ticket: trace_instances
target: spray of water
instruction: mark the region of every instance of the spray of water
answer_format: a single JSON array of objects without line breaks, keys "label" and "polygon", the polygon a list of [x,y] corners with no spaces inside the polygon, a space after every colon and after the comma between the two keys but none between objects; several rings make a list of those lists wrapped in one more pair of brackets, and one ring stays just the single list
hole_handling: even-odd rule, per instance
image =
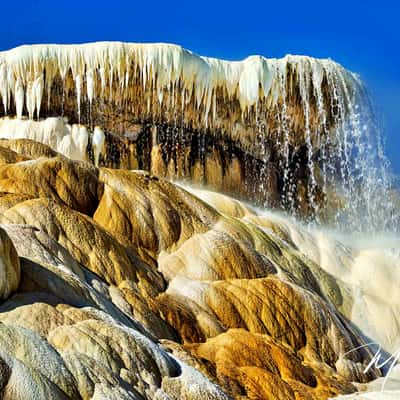
[{"label": "spray of water", "polygon": [[[304,116],[304,140],[306,151],[305,165],[293,165],[290,143],[292,131],[287,109],[288,86],[286,69],[277,68],[276,73],[280,96],[278,118],[282,150],[281,165],[283,169],[283,184],[282,197],[285,210],[294,216],[298,214],[294,200],[298,181],[294,177],[297,168],[308,168],[307,185],[308,202],[312,212],[308,222],[314,225],[321,225],[320,210],[322,202],[325,206],[324,213],[331,213],[328,219],[330,226],[343,231],[379,233],[383,231],[397,233],[399,228],[399,210],[396,202],[397,193],[393,186],[389,162],[384,153],[382,129],[377,124],[371,99],[359,76],[350,73],[334,63],[309,61],[298,63],[297,70],[300,99]],[[324,201],[317,201],[317,190]],[[327,122],[328,116],[333,122],[329,127]],[[329,90],[328,96],[323,94],[323,90]],[[311,104],[315,105],[316,111],[312,110]]]}]

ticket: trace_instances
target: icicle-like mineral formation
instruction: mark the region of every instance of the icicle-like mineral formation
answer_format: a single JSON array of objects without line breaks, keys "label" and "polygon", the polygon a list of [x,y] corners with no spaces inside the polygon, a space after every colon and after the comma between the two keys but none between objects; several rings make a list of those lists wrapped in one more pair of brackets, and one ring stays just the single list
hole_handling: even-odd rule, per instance
[{"label": "icicle-like mineral formation", "polygon": [[[193,128],[221,130],[228,135],[240,134],[239,140],[251,145],[252,137],[246,137],[245,129],[238,129],[237,125],[247,128],[254,128],[256,116],[266,121],[274,119],[273,110],[280,107],[285,100],[292,128],[303,131],[311,127],[321,129],[330,121],[334,122],[329,111],[336,97],[344,98],[345,91],[352,92],[355,85],[355,77],[331,60],[319,60],[308,57],[288,56],[281,60],[269,59],[259,56],[252,56],[238,62],[233,62],[198,56],[178,46],[162,44],[94,43],[82,45],[44,45],[24,46],[0,53],[0,89],[4,115],[14,109],[19,119],[26,113],[32,119],[35,115],[39,117],[42,106],[43,96],[47,95],[48,103],[52,104],[56,83],[61,81],[65,91],[75,93],[77,114],[79,119],[83,102],[88,102],[90,107],[97,100],[123,105],[141,120],[165,120],[169,123],[179,109],[181,123]],[[320,107],[326,111],[322,119]],[[282,91],[282,74],[285,86]],[[256,111],[261,109],[265,111],[261,114]]]},{"label": "icicle-like mineral formation", "polygon": [[[380,161],[379,144],[364,121],[370,111],[363,86],[355,75],[331,60],[289,55],[281,59],[272,59],[256,56],[233,62],[199,56],[176,45],[164,44],[137,44],[103,42],[80,45],[42,45],[24,46],[0,53],[0,115],[16,116],[18,120],[26,119],[23,129],[33,129],[32,138],[41,136],[57,150],[79,159],[87,158],[85,146],[91,149],[91,158],[96,164],[107,163],[112,166],[121,166],[121,156],[129,168],[148,169],[168,177],[185,177],[254,199],[265,204],[277,204],[294,213],[319,218],[324,205],[332,199],[332,192],[340,198],[336,203],[348,210],[355,204],[355,208],[371,198],[371,193],[360,195],[360,188],[370,175],[370,165]],[[70,124],[66,134],[65,127],[51,128],[44,133],[37,132],[56,122],[47,122],[39,129],[32,121],[41,117],[67,117]],[[3,136],[21,135],[21,127],[9,129],[20,124],[6,119],[6,128],[0,128]],[[373,170],[384,180],[384,171],[380,167]],[[339,212],[335,219],[343,219]],[[357,194],[359,202],[353,203]]]},{"label": "icicle-like mineral formation", "polygon": [[[87,147],[89,140],[89,133],[85,127],[75,124],[71,126],[62,118],[57,118],[53,117],[40,121],[5,118],[0,119],[0,137],[6,139],[31,139],[48,145],[60,153],[72,159],[82,161],[87,160]],[[101,129],[96,127],[93,137],[99,135],[98,131],[102,133]]]}]

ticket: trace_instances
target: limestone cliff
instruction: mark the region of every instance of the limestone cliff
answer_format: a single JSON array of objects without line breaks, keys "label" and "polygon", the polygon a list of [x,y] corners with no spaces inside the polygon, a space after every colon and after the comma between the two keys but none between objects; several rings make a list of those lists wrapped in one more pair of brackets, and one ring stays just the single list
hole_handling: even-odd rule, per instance
[{"label": "limestone cliff", "polygon": [[356,192],[350,175],[355,173],[350,158],[364,148],[364,141],[368,136],[363,119],[369,117],[368,99],[358,77],[331,60],[289,55],[281,59],[268,59],[257,55],[234,62],[199,56],[178,46],[165,44],[136,44],[103,42],[81,45],[48,45],[24,46],[0,53],[0,115],[14,117],[0,120],[0,136],[9,139],[29,138],[51,146],[55,150],[73,159],[88,160],[106,167],[146,170],[157,176],[179,179],[188,178],[192,181],[268,205],[283,208],[299,215],[327,217],[329,213],[319,211],[328,203],[337,209],[339,202],[330,201],[333,188],[338,182],[351,192],[344,197],[352,198]]}]

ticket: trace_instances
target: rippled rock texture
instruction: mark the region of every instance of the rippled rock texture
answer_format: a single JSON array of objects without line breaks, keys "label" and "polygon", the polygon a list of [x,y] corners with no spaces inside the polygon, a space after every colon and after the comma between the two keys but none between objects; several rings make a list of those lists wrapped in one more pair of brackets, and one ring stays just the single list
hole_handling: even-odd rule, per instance
[{"label": "rippled rock texture", "polygon": [[[356,289],[362,289],[375,317],[388,310],[387,298],[368,297],[373,284],[345,279],[340,267],[350,273],[359,255],[342,246],[339,252],[327,253],[339,257],[330,263],[317,256],[323,246],[299,227],[276,217],[260,216],[240,202],[219,194],[184,188],[143,172],[99,168],[82,161],[72,161],[33,141],[3,140],[0,144],[0,268],[0,356],[1,394],[3,399],[77,399],[220,400],[224,399],[319,400],[354,392],[364,384],[382,375],[375,367],[365,371],[373,353],[367,348],[351,351],[369,341],[356,317]],[[367,333],[383,343],[388,325],[396,332],[399,314],[394,307],[392,314],[386,313],[387,324],[380,331]],[[384,342],[388,349],[394,343]]]}]

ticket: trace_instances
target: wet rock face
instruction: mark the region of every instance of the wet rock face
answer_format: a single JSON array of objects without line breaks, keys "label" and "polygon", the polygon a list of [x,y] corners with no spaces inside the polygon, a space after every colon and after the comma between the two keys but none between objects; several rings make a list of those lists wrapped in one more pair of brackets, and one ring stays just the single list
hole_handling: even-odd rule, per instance
[{"label": "wet rock face", "polygon": [[[300,228],[283,224],[276,219],[259,216],[243,204],[226,196],[195,190],[191,192],[160,178],[142,172],[96,167],[88,163],[69,160],[60,156],[43,158],[46,149],[33,142],[2,141],[3,148],[12,149],[17,156],[5,157],[0,169],[0,259],[3,271],[0,281],[2,302],[0,306],[0,392],[4,399],[129,399],[166,400],[290,399],[319,400],[357,391],[356,384],[369,381],[382,375],[376,368],[364,373],[372,354],[367,348],[349,351],[365,344],[365,338],[350,321],[355,300],[351,286],[319,261],[300,239],[306,237]],[[339,259],[350,269],[355,256],[349,251]],[[378,299],[374,307],[379,314],[386,303]]]},{"label": "wet rock face", "polygon": [[[98,165],[112,168],[145,170],[156,176],[172,180],[185,181],[235,196],[259,205],[277,208],[291,208],[298,211],[300,216],[312,218],[315,213],[314,205],[318,204],[321,209],[326,203],[327,199],[322,186],[322,178],[319,174],[313,189],[314,206],[310,202],[309,182],[310,176],[307,167],[299,167],[307,165],[307,150],[305,145],[294,148],[288,147],[291,161],[286,164],[282,159],[279,144],[269,139],[265,141],[261,154],[257,154],[226,137],[220,133],[195,131],[185,128],[172,126],[168,124],[136,123],[127,131],[115,134],[115,128],[106,132],[103,150],[99,157]],[[285,176],[290,176],[292,181],[290,199],[285,194],[287,184]],[[90,142],[87,149],[87,159],[94,163],[95,159]],[[318,163],[314,167],[314,173],[320,174]]]}]

